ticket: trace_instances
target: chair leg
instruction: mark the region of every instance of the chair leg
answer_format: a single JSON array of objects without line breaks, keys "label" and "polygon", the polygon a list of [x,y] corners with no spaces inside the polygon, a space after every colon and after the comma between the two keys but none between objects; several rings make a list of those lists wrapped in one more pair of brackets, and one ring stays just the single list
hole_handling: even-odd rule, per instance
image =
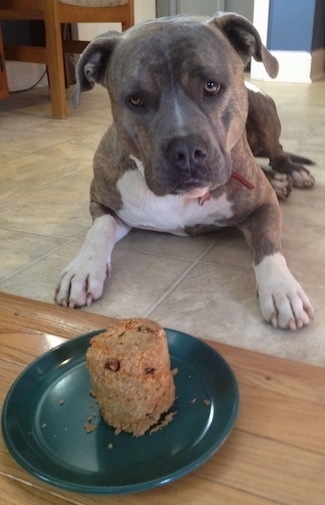
[{"label": "chair leg", "polygon": [[63,55],[61,32],[61,27],[57,9],[57,0],[46,0],[44,8],[44,15],[46,38],[47,60],[48,72],[50,84],[50,88],[52,112],[53,118],[60,119],[67,119],[67,105],[65,89],[65,83]]},{"label": "chair leg", "polygon": [[[63,52],[62,56],[63,58],[64,71],[65,83],[65,88],[68,89],[70,85],[70,76],[69,59],[69,55],[64,52]],[[61,25],[61,35],[63,50],[64,51],[64,45],[65,39],[69,37],[69,32],[68,23],[67,25],[66,23]]]}]

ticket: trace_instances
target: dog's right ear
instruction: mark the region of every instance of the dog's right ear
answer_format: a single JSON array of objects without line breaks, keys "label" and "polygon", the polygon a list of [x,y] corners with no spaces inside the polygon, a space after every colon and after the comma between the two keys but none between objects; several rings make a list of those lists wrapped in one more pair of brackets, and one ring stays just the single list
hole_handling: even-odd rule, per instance
[{"label": "dog's right ear", "polygon": [[211,27],[220,29],[228,39],[241,58],[244,64],[248,63],[249,60],[252,56],[255,60],[263,63],[270,77],[274,78],[277,77],[279,65],[276,59],[262,43],[260,36],[258,32],[251,22],[244,17],[234,13],[227,13],[225,14],[218,14],[208,21],[208,23]]},{"label": "dog's right ear", "polygon": [[116,45],[121,38],[121,34],[119,32],[109,31],[93,39],[82,53],[76,67],[76,84],[72,96],[72,104],[73,108],[78,108],[80,101],[80,96],[81,92],[92,89],[97,82],[106,88],[105,79],[106,71],[110,57]]}]

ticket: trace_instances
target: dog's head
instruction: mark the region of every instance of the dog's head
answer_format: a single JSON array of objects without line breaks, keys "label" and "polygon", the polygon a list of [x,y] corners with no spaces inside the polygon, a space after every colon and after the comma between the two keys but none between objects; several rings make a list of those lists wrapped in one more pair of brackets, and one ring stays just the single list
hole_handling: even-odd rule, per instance
[{"label": "dog's head", "polygon": [[110,96],[114,121],[119,137],[130,154],[142,163],[147,184],[155,194],[160,195],[181,193],[196,196],[223,184],[229,179],[232,170],[231,151],[245,132],[247,113],[247,92],[244,85],[243,68],[251,57],[263,62],[269,74],[273,77],[277,74],[277,62],[262,44],[259,36],[252,24],[243,17],[233,14],[225,14],[208,20],[191,17],[164,18],[138,25],[123,33],[109,32],[93,40],[84,51],[77,65],[77,84],[75,92],[75,106],[79,101],[80,92],[92,88],[96,82],[107,88]]}]

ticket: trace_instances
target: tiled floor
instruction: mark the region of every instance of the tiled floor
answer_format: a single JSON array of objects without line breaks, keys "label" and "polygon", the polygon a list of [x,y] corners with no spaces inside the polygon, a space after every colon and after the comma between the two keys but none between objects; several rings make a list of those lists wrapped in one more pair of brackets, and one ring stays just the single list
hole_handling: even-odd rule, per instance
[{"label": "tiled floor", "polygon": [[[289,265],[292,271],[305,288],[314,306],[316,319],[309,327],[295,333],[273,329],[262,321],[255,292],[255,283],[248,248],[240,235],[231,230],[194,239],[138,231],[134,231],[119,243],[113,253],[113,277],[107,282],[103,298],[86,310],[118,317],[143,316],[154,318],[165,326],[192,333],[197,336],[217,340],[228,344],[325,366],[325,360],[325,82],[308,85],[298,84],[258,83],[275,98],[283,126],[283,144],[287,150],[309,156],[318,164],[312,168],[317,182],[312,190],[294,190],[289,200],[281,204],[284,221],[283,243]],[[77,251],[91,222],[88,210],[88,188],[92,174],[91,168],[93,152],[111,118],[106,92],[97,86],[94,91],[84,94],[80,109],[73,112],[67,121],[51,120],[48,91],[40,89],[14,95],[0,103],[0,143],[1,149],[0,192],[0,290],[53,303],[53,294],[60,272]]]}]

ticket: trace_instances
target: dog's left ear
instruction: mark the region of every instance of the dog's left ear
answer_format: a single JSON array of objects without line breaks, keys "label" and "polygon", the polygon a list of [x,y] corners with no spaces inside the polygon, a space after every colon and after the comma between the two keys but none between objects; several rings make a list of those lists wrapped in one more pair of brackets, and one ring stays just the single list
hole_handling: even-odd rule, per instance
[{"label": "dog's left ear", "polygon": [[237,52],[245,65],[246,65],[252,56],[255,60],[263,63],[270,77],[274,78],[277,76],[279,67],[278,62],[262,43],[259,33],[252,24],[252,23],[242,16],[232,13],[228,14],[218,15],[211,19],[208,23],[212,28],[216,27],[223,32]]}]

